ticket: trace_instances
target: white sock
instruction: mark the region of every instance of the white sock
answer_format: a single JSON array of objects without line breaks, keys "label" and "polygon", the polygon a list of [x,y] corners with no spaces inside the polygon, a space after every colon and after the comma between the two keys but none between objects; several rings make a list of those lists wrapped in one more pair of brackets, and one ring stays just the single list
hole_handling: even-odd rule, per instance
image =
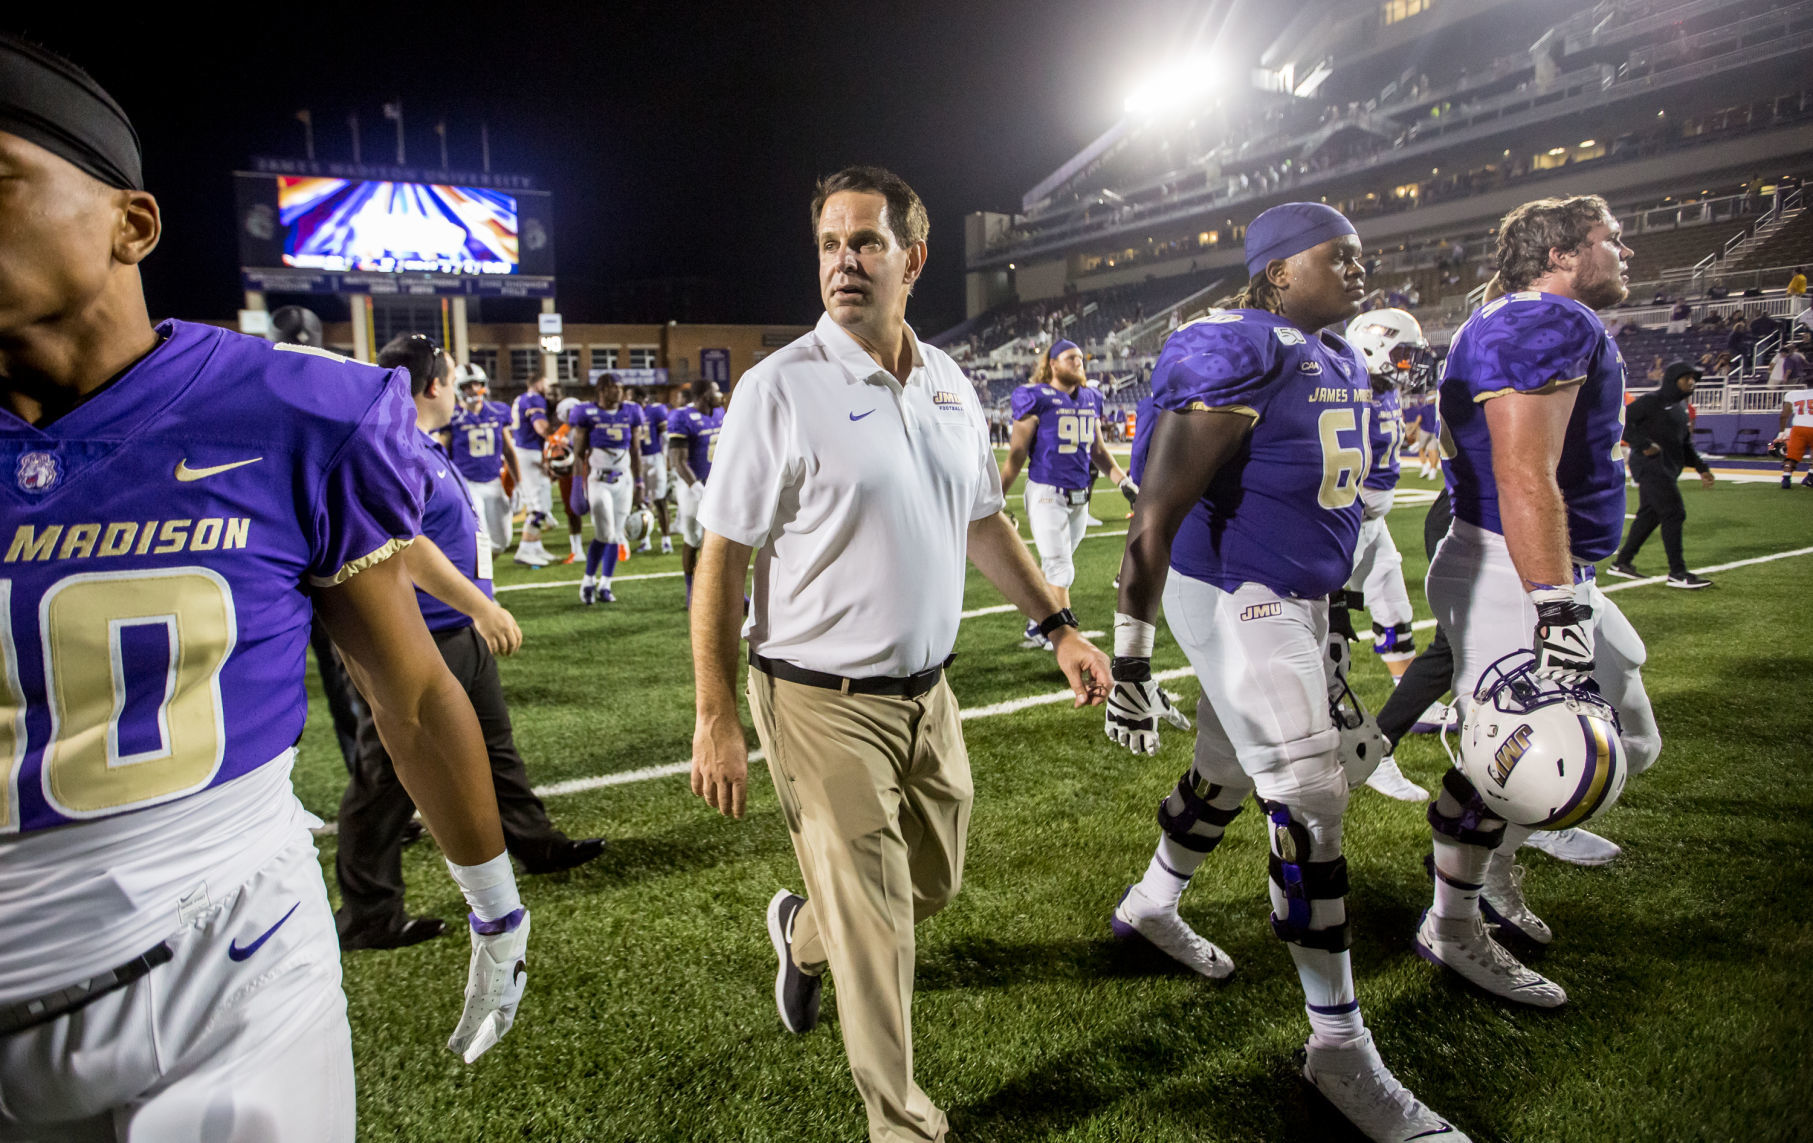
[{"label": "white sock", "polygon": [[569,537],[570,550],[572,555],[579,556],[583,555],[580,536],[577,534],[570,534]]},{"label": "white sock", "polygon": [[597,585],[602,589],[608,591],[611,587],[612,581],[612,577],[600,575],[597,579]]},{"label": "white sock", "polygon": [[1350,954],[1346,951],[1335,953],[1291,944],[1287,947],[1297,968],[1306,1001],[1306,1009],[1312,1030],[1311,1043],[1319,1047],[1340,1047],[1357,1039],[1364,1033],[1364,1025],[1358,1005],[1352,975]]},{"label": "white sock", "polygon": [[1481,846],[1462,844],[1438,832],[1434,837],[1434,850],[1436,875],[1432,910],[1436,916],[1446,919],[1463,919],[1479,915],[1479,895],[1491,851]]},{"label": "white sock", "polygon": [[1160,909],[1176,909],[1182,894],[1194,873],[1207,855],[1180,846],[1167,836],[1161,835],[1153,857],[1137,888],[1144,899]]},{"label": "white sock", "polygon": [[1507,822],[1504,832],[1504,840],[1494,852],[1495,856],[1502,855],[1508,860],[1514,857],[1515,851],[1524,844],[1536,830]]}]

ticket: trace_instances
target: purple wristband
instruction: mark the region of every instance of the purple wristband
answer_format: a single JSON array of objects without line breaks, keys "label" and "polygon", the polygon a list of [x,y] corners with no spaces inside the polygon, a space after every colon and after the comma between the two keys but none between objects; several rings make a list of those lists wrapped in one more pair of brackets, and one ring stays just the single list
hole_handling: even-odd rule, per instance
[{"label": "purple wristband", "polygon": [[474,913],[469,913],[469,924],[473,933],[485,936],[496,935],[515,931],[520,925],[526,913],[525,907],[518,907],[509,914],[491,921],[483,921]]}]

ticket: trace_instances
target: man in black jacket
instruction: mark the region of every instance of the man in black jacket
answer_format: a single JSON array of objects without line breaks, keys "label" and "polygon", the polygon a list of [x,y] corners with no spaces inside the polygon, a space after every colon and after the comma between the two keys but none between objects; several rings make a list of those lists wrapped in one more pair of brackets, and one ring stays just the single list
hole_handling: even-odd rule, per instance
[{"label": "man in black jacket", "polygon": [[1715,478],[1692,444],[1686,402],[1700,376],[1699,368],[1683,360],[1668,365],[1660,389],[1636,398],[1627,408],[1625,439],[1631,450],[1630,463],[1633,476],[1638,485],[1640,505],[1621,549],[1607,572],[1621,578],[1639,578],[1631,563],[1651,532],[1660,526],[1669,565],[1667,586],[1686,589],[1705,588],[1713,582],[1688,570],[1682,549],[1682,528],[1686,513],[1677,482],[1684,467],[1690,464],[1699,472],[1703,486],[1710,488]]}]

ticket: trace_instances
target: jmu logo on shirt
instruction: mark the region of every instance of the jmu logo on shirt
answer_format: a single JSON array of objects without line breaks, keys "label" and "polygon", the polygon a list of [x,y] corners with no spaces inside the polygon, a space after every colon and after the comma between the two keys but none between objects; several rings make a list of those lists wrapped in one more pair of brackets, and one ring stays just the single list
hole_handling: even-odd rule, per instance
[{"label": "jmu logo on shirt", "polygon": [[1281,602],[1274,601],[1261,604],[1250,605],[1241,612],[1239,618],[1242,622],[1271,617],[1282,614],[1283,607]]},{"label": "jmu logo on shirt", "polygon": [[961,410],[963,406],[961,398],[957,393],[946,390],[935,390],[932,395],[932,401],[936,407],[946,410]]},{"label": "jmu logo on shirt", "polygon": [[59,469],[55,456],[49,452],[36,451],[23,454],[18,461],[17,480],[20,489],[31,492],[45,492],[55,486],[59,477]]}]

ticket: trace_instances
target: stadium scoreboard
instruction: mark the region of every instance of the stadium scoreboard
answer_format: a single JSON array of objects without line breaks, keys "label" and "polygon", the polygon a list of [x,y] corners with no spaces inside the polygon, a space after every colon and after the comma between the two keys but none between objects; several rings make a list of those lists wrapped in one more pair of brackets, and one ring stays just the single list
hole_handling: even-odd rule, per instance
[{"label": "stadium scoreboard", "polygon": [[455,295],[506,297],[553,297],[555,285],[550,196],[520,177],[362,167],[340,164],[292,163],[282,169],[235,173],[235,196],[242,277],[245,289],[284,293]]}]

